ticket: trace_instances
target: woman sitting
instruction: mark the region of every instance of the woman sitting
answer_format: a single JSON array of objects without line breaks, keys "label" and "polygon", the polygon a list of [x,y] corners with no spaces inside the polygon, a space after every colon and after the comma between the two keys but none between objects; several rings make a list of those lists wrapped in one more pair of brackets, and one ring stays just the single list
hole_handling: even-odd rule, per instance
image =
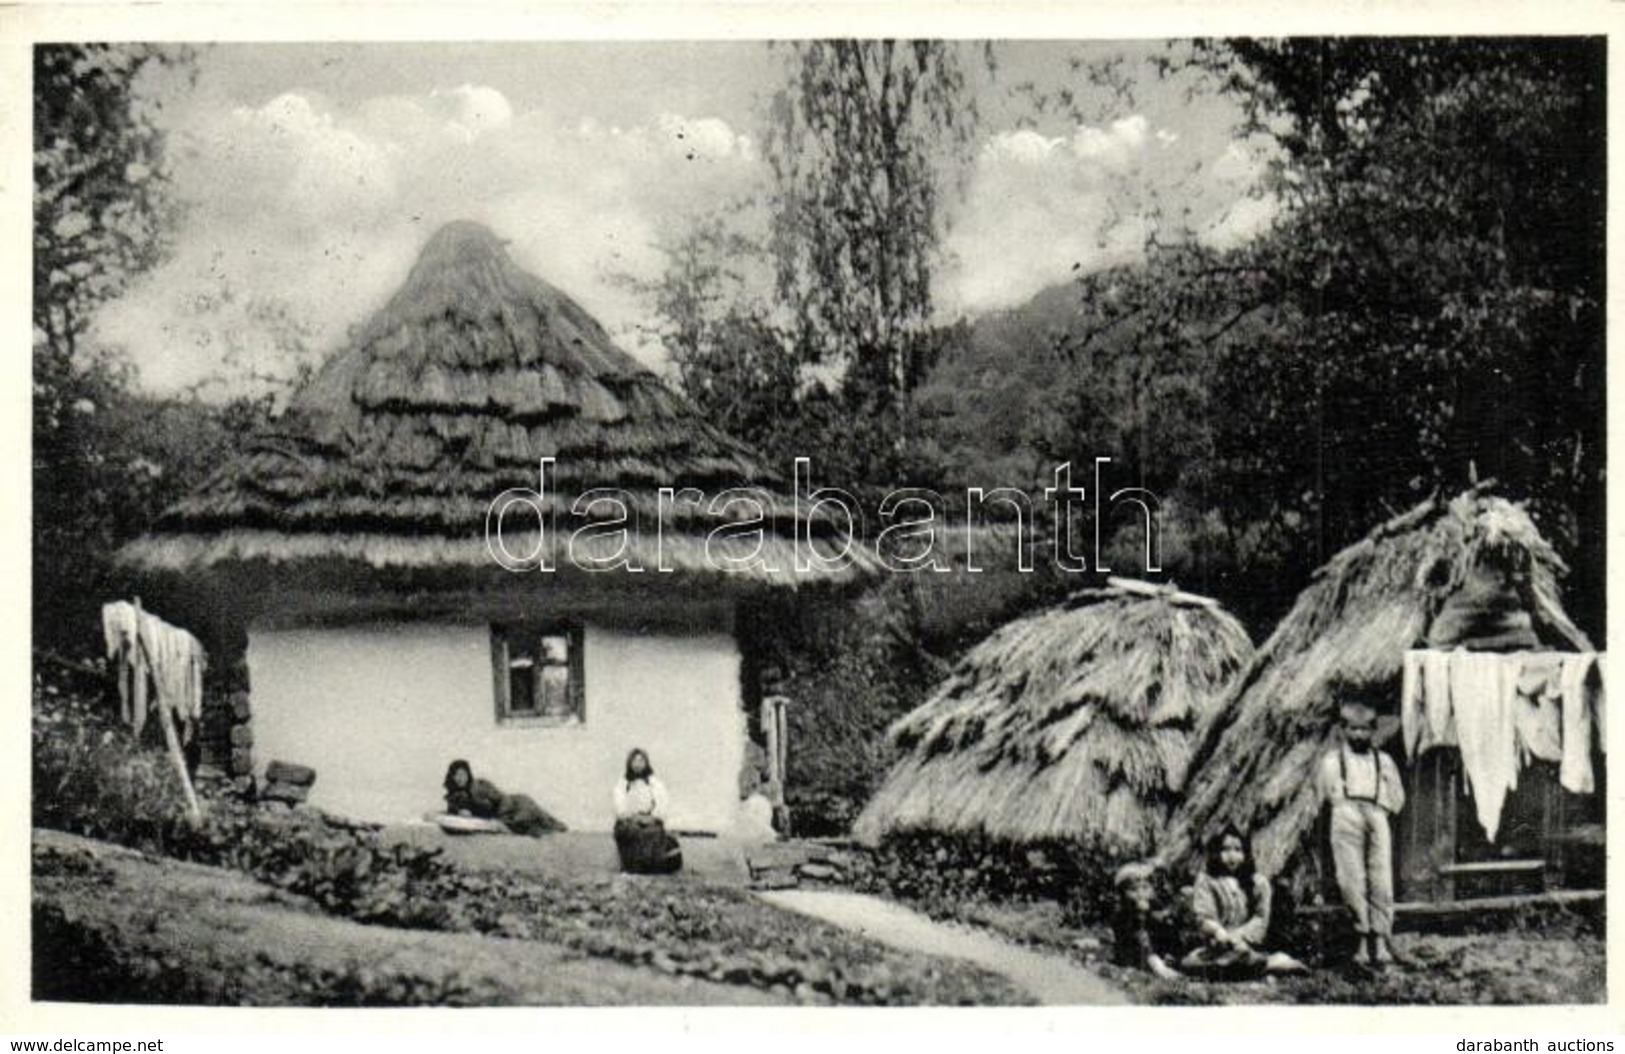
[{"label": "woman sitting", "polygon": [[447,814],[499,820],[515,834],[538,836],[566,830],[566,826],[544,810],[530,797],[522,794],[504,794],[489,781],[475,778],[468,761],[459,759],[450,763],[443,782]]},{"label": "woman sitting", "polygon": [[1197,929],[1198,945],[1181,961],[1181,968],[1194,975],[1218,979],[1239,979],[1260,976],[1267,972],[1286,972],[1306,969],[1303,965],[1285,953],[1270,953],[1263,949],[1270,925],[1271,889],[1268,878],[1255,870],[1248,838],[1235,827],[1228,827],[1209,843],[1205,869],[1197,878],[1193,891],[1192,907]]},{"label": "woman sitting", "polygon": [[622,870],[630,873],[666,874],[678,871],[682,865],[681,849],[676,839],[666,832],[664,824],[668,802],[667,792],[663,784],[654,774],[647,753],[641,749],[632,749],[627,758],[623,777],[614,787],[614,802],[617,819],[613,830]]}]

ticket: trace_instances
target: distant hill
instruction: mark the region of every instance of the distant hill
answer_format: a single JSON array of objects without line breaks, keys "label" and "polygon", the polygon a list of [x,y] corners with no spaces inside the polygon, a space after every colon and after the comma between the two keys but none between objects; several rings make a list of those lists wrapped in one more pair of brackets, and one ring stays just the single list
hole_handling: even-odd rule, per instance
[{"label": "distant hill", "polygon": [[978,317],[971,323],[968,339],[948,347],[915,395],[926,439],[951,466],[949,479],[969,485],[1026,487],[1040,479],[1050,470],[1034,447],[1042,401],[1055,390],[1057,379],[1068,367],[1055,350],[1062,339],[1083,324],[1082,293],[1078,284],[1068,282],[1045,289],[1020,306]]}]

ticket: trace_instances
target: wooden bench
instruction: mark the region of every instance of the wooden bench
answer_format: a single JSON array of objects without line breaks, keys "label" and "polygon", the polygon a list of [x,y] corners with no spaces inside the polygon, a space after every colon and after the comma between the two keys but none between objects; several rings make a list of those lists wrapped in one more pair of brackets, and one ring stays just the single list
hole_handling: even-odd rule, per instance
[{"label": "wooden bench", "polygon": [[1546,863],[1543,859],[1510,859],[1502,860],[1442,865],[1438,869],[1439,875],[1451,881],[1452,899],[1460,899],[1462,879],[1472,879],[1505,877],[1511,885],[1532,884],[1537,892],[1544,892],[1546,887],[1545,879]]}]

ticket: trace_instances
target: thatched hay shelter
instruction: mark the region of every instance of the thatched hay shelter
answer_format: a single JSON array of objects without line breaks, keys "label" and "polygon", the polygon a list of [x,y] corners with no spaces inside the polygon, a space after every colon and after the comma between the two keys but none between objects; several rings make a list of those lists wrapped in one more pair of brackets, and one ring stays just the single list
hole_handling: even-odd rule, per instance
[{"label": "thatched hay shelter", "polygon": [[1212,601],[1175,590],[1114,579],[1104,588],[1081,591],[1060,607],[1008,623],[970,651],[927,702],[895,723],[888,734],[903,756],[858,819],[854,833],[871,842],[888,833],[921,830],[981,834],[1016,843],[1061,840],[1083,841],[1128,856],[1149,851],[1185,779],[1195,728],[1221,703],[1227,685],[1252,656],[1253,646],[1241,624]]},{"label": "thatched hay shelter", "polygon": [[[447,762],[460,757],[508,791],[527,793],[573,827],[605,827],[612,821],[608,793],[630,748],[646,747],[674,798],[673,823],[718,831],[733,821],[759,696],[743,602],[767,589],[860,581],[877,568],[834,519],[797,502],[779,470],[721,431],[626,352],[573,300],[517,266],[491,230],[457,222],[435,233],[397,292],[294,398],[286,415],[122,552],[143,593],[190,618],[212,653],[211,760],[243,778],[275,758],[317,768],[313,803],[370,820],[415,818],[438,803]],[[500,563],[487,535],[494,502],[508,491],[527,492],[502,520],[504,550],[526,566]]]},{"label": "thatched hay shelter", "polygon": [[[1340,691],[1361,690],[1362,697],[1391,700],[1391,713],[1397,714],[1404,652],[1424,645],[1436,617],[1485,559],[1522,569],[1525,609],[1542,646],[1563,650],[1590,650],[1589,641],[1564,612],[1558,582],[1567,569],[1523,508],[1479,488],[1450,499],[1435,497],[1380,526],[1322,566],[1235,685],[1235,701],[1217,710],[1202,730],[1183,804],[1174,812],[1159,857],[1168,863],[1196,865],[1202,841],[1231,822],[1252,833],[1257,864],[1266,873],[1277,874],[1309,860],[1316,848],[1311,837],[1322,807],[1313,777],[1318,760],[1335,743]],[[1422,811],[1415,792],[1406,813]]]}]

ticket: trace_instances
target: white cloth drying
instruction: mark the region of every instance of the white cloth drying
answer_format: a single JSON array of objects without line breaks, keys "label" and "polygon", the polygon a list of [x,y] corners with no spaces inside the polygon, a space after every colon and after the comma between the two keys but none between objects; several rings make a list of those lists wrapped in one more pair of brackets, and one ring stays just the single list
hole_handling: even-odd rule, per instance
[{"label": "white cloth drying", "polygon": [[1451,695],[1458,746],[1474,799],[1476,814],[1489,840],[1493,843],[1498,829],[1500,813],[1507,793],[1516,788],[1519,766],[1513,704],[1518,684],[1503,656],[1493,653],[1459,652],[1451,663]]},{"label": "white cloth drying", "polygon": [[1457,745],[1479,822],[1493,843],[1507,792],[1517,789],[1519,771],[1530,757],[1558,763],[1560,785],[1574,793],[1595,792],[1591,745],[1603,740],[1605,704],[1605,656],[1591,653],[1407,650],[1402,667],[1401,723],[1406,753],[1414,760],[1434,746]]},{"label": "white cloth drying", "polygon": [[149,712],[149,687],[157,705],[165,706],[189,739],[193,726],[201,718],[206,652],[193,635],[126,601],[104,604],[102,617],[107,659],[117,664],[122,719],[139,734],[144,728]]},{"label": "white cloth drying", "polygon": [[1565,657],[1560,676],[1562,700],[1562,752],[1559,767],[1559,783],[1573,793],[1593,793],[1595,786],[1591,763],[1591,749],[1593,741],[1593,708],[1587,696],[1587,683],[1595,665],[1595,655],[1583,653]]}]

